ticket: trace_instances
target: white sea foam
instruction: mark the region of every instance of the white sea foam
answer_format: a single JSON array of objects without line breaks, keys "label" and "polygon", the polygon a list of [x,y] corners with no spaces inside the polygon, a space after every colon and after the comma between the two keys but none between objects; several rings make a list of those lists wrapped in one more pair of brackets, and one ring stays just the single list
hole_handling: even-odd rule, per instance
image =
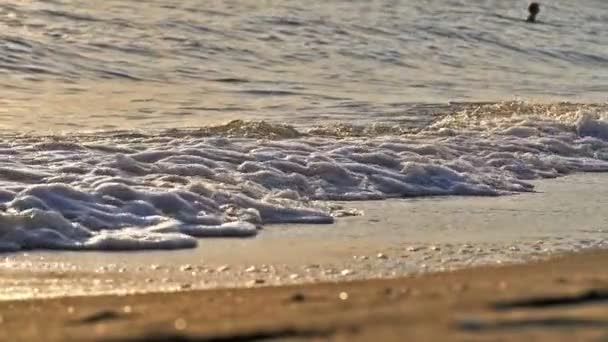
[{"label": "white sea foam", "polygon": [[382,199],[393,197],[452,195],[475,195],[490,196],[534,190],[526,180],[558,176],[579,171],[608,171],[608,123],[605,109],[560,105],[548,106],[509,103],[473,107],[446,116],[419,132],[403,134],[400,127],[360,127],[339,125],[299,132],[286,126],[235,121],[228,125],[191,131],[167,131],[159,133],[124,132],[63,136],[3,136],[0,152],[0,251],[38,248],[123,250],[188,248],[196,245],[196,238],[225,236],[236,237],[254,236],[263,225],[273,223],[332,223],[334,215],[323,201]]}]

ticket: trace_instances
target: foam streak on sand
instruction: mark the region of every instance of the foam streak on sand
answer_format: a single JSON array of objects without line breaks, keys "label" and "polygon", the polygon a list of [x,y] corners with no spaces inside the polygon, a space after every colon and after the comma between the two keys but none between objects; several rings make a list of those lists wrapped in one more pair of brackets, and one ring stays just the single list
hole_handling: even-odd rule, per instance
[{"label": "foam streak on sand", "polygon": [[358,127],[342,125],[300,132],[288,127],[261,123],[236,122],[223,126],[190,131],[167,131],[158,133],[120,132],[74,136],[5,136],[0,147],[0,251],[39,248],[70,249],[165,249],[194,247],[197,237],[220,236],[253,236],[262,225],[272,223],[331,223],[336,215],[324,201],[379,199],[398,197],[448,195],[479,195],[490,196],[534,190],[526,180],[558,176],[579,171],[608,171],[608,123],[604,107],[536,106],[515,103],[476,106],[445,117],[417,133],[401,134],[399,127]]}]

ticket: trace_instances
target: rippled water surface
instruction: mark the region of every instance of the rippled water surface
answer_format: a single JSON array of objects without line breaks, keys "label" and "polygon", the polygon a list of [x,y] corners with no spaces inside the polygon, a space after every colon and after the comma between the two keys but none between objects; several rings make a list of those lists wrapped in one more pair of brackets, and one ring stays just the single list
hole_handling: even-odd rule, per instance
[{"label": "rippled water surface", "polygon": [[608,88],[608,2],[601,0],[556,0],[542,4],[539,24],[525,24],[527,1],[478,0],[428,1],[399,0],[355,1],[338,0],[320,1],[263,1],[127,0],[81,1],[75,0],[29,1],[6,0],[0,4],[0,128],[23,131],[189,127],[215,124],[237,118],[270,120],[300,125],[338,121],[411,123],[439,110],[449,101],[497,101],[521,97],[534,100],[604,102]]}]

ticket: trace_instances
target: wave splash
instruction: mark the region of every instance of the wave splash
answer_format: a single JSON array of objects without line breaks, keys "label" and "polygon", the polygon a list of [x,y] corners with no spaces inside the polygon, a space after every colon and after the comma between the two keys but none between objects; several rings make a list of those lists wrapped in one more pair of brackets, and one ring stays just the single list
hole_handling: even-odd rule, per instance
[{"label": "wave splash", "polygon": [[375,200],[399,197],[461,195],[493,196],[533,191],[529,180],[562,176],[574,172],[608,172],[608,113],[606,106],[561,104],[543,105],[511,102],[506,103],[470,105],[457,112],[445,115],[430,125],[415,132],[396,126],[356,126],[343,124],[299,131],[291,127],[260,122],[235,121],[225,125],[191,130],[170,130],[159,132],[141,132],[129,131],[57,136],[6,135],[0,146],[0,251],[14,251],[23,249],[124,250],[192,248],[200,237],[254,237],[263,225],[275,223],[333,223],[334,217],[353,213],[327,203],[334,200]]}]

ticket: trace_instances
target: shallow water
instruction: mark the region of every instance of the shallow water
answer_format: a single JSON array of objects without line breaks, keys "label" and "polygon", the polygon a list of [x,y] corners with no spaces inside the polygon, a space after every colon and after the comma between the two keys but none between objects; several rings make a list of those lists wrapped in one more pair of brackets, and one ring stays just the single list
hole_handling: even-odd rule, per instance
[{"label": "shallow water", "polygon": [[6,135],[0,149],[0,252],[34,248],[75,249],[169,249],[195,247],[197,237],[254,236],[259,228],[272,223],[332,223],[335,217],[358,215],[356,208],[341,208],[327,201],[344,200],[350,201],[445,195],[475,196],[495,196],[534,191],[530,180],[557,177],[577,172],[608,172],[608,112],[605,105],[529,105],[522,102],[475,106],[444,116],[421,130],[402,132],[402,126],[366,125],[326,125],[306,130],[264,123],[236,121],[226,125],[189,130],[171,130],[145,133],[132,131],[44,136]]},{"label": "shallow water", "polygon": [[3,94],[0,102],[1,128],[22,131],[189,127],[220,123],[233,119],[261,119],[305,125],[315,122],[365,120],[372,122],[414,123],[452,100],[479,101],[509,100],[520,97],[533,100],[603,102],[608,88],[608,37],[605,24],[608,20],[608,3],[602,0],[556,0],[542,4],[539,24],[525,24],[526,1],[441,1],[382,0],[378,1],[245,1],[155,1],[113,0],[97,2],[70,0],[38,1],[6,1],[0,3],[0,90]]},{"label": "shallow water", "polygon": [[[491,198],[467,197],[396,199],[382,201],[344,202],[347,206],[354,205],[366,212],[364,216],[343,218],[331,226],[280,224],[266,227],[263,234],[254,239],[221,239],[201,240],[196,250],[128,252],[108,252],[29,251],[0,255],[0,300],[26,298],[176,290],[187,288],[202,288],[271,285],[402,276],[420,272],[447,270],[486,264],[493,265],[534,260],[566,252],[608,247],[608,219],[603,210],[608,204],[608,174],[577,174],[558,179],[533,181],[539,192]],[[386,257],[377,258],[380,252]]]}]

